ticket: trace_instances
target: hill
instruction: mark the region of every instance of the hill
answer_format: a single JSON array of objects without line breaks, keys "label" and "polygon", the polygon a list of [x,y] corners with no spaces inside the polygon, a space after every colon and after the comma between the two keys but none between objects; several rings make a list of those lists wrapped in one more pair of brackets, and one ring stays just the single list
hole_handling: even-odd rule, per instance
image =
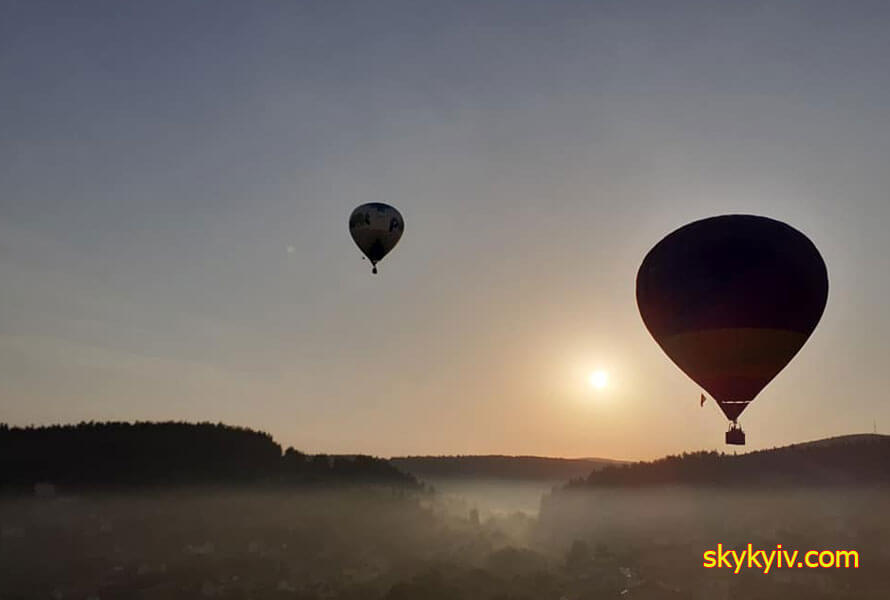
[{"label": "hill", "polygon": [[890,436],[881,434],[865,433],[860,434],[850,434],[821,439],[812,441],[793,444],[787,447],[802,448],[809,448],[874,442],[879,442],[885,440],[890,440]]},{"label": "hill", "polygon": [[649,462],[640,462],[608,467],[592,472],[585,478],[572,481],[568,487],[605,487],[683,484],[706,485],[835,485],[890,484],[890,436],[874,434],[859,434],[832,438],[742,454],[728,454],[713,452],[699,452],[667,457]]},{"label": "hill", "polygon": [[468,456],[422,456],[392,457],[389,462],[401,470],[423,479],[443,479],[448,478],[522,480],[539,481],[564,481],[578,477],[583,477],[591,472],[609,465],[619,464],[620,461],[595,458],[578,458],[572,459],[530,456],[470,455]]},{"label": "hill", "polygon": [[369,482],[414,487],[419,485],[414,477],[401,472],[386,460],[367,456],[344,456],[308,455],[291,448],[284,451],[268,433],[223,424],[168,422],[117,422],[21,428],[0,424],[0,489],[26,490],[41,482],[50,482],[64,488],[207,485],[293,484]]}]

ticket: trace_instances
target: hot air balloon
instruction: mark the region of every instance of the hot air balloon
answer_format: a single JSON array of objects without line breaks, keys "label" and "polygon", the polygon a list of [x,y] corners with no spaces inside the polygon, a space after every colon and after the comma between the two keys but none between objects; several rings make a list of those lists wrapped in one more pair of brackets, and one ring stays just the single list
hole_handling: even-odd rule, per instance
[{"label": "hot air balloon", "polygon": [[372,272],[376,274],[377,270],[376,264],[393,249],[399,240],[404,230],[404,221],[398,210],[389,205],[381,203],[367,203],[356,208],[352,213],[349,219],[349,227],[351,236],[359,248],[372,264]]},{"label": "hot air balloon", "polygon": [[713,397],[731,423],[725,443],[743,445],[746,437],[737,420],[754,398],[797,354],[819,322],[828,298],[827,268],[815,245],[803,234],[785,223],[764,217],[747,215],[726,215],[695,221],[669,234],[649,251],[638,270],[636,285],[637,304],[646,328],[673,362]]}]

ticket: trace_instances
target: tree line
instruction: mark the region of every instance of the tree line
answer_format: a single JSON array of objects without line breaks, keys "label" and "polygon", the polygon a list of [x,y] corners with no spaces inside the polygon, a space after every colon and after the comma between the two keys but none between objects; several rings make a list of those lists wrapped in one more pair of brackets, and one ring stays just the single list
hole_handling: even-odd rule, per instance
[{"label": "tree line", "polygon": [[414,477],[400,471],[385,460],[368,456],[335,456],[305,454],[293,448],[282,449],[268,433],[216,423],[154,422],[84,422],[74,425],[15,427],[0,423],[0,489],[28,488],[39,482],[48,482],[63,487],[189,485],[295,484],[365,482],[414,487],[420,485]]},{"label": "tree line", "polygon": [[758,451],[738,455],[704,451],[670,456],[653,461],[609,466],[591,473],[585,478],[572,480],[567,487],[600,486],[633,486],[683,484],[706,485],[815,485],[890,484],[890,436],[862,435]]},{"label": "tree line", "polygon": [[577,477],[582,477],[591,471],[616,462],[605,459],[587,458],[576,458],[572,459],[530,456],[474,455],[464,456],[416,456],[394,457],[389,460],[397,467],[422,478],[465,478],[525,480],[566,480]]}]

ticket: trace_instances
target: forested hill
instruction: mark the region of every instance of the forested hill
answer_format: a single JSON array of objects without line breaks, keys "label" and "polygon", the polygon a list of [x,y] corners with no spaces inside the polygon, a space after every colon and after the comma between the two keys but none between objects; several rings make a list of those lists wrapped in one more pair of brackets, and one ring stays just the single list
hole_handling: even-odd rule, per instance
[{"label": "forested hill", "polygon": [[565,481],[577,477],[583,477],[592,471],[619,462],[606,459],[590,458],[569,459],[531,456],[471,455],[469,456],[425,456],[393,457],[389,461],[401,470],[421,478],[472,478],[485,479]]},{"label": "forested hill", "polygon": [[82,488],[108,486],[294,484],[371,482],[413,487],[420,485],[413,476],[401,472],[386,460],[364,456],[307,455],[289,447],[285,452],[267,433],[222,424],[167,422],[159,423],[93,422],[70,425],[19,428],[0,424],[0,489],[26,489],[39,482],[48,482],[64,488]]},{"label": "forested hill", "polygon": [[641,462],[609,467],[590,473],[586,478],[574,480],[567,487],[607,487],[684,484],[701,485],[849,485],[890,484],[890,436],[873,434],[858,434],[736,455],[713,452],[699,452],[667,457],[650,462]]}]

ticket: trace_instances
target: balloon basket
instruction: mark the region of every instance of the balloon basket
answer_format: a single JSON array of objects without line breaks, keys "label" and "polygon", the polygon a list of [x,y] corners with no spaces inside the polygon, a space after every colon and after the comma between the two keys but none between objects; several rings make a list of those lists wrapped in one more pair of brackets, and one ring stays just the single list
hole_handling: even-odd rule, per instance
[{"label": "balloon basket", "polygon": [[725,443],[728,445],[745,445],[746,439],[744,431],[737,425],[733,423],[725,435]]}]

